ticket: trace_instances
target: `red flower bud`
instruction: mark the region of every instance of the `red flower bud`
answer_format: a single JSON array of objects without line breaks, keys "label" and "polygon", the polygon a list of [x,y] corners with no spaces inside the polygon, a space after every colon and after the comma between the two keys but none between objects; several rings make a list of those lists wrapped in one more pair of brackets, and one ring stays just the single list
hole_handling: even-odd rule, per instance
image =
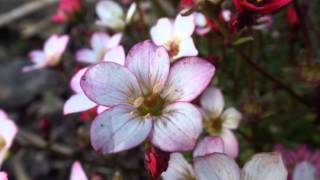
[{"label": "red flower bud", "polygon": [[194,1],[192,0],[180,0],[180,5],[178,6],[182,9],[192,7],[194,5]]},{"label": "red flower bud", "polygon": [[68,21],[70,21],[74,18],[76,14],[80,12],[81,9],[81,5],[80,0],[60,0],[58,9],[56,13],[52,18],[53,21],[59,23],[64,23]]},{"label": "red flower bud", "polygon": [[286,15],[287,13],[287,21],[289,25],[291,28],[295,28],[299,26],[300,22],[296,11],[294,8],[290,7],[291,8],[288,8]]},{"label": "red flower bud", "polygon": [[155,179],[159,178],[162,173],[163,172],[167,169],[168,165],[168,162],[170,157],[168,152],[161,151],[161,150],[153,146],[151,146],[151,147],[145,150],[145,167],[151,177],[151,178]]},{"label": "red flower bud", "polygon": [[236,7],[236,8],[240,14],[246,13],[263,14],[270,14],[275,12],[292,2],[292,0],[233,0],[233,2]]}]

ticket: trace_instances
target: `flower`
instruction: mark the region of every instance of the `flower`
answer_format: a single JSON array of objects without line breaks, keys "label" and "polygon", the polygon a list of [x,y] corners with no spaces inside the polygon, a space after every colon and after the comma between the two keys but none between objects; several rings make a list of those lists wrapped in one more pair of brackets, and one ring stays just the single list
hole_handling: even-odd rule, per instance
[{"label": "flower", "polygon": [[[81,69],[71,78],[70,85],[71,89],[76,93],[73,95],[65,102],[64,107],[64,114],[66,115],[68,114],[86,111],[98,106],[97,110],[98,113],[100,113],[109,108],[104,106],[99,106],[93,101],[90,100],[84,93],[80,85],[81,78],[85,73],[88,69],[88,67],[86,67]],[[125,58],[125,54],[124,50],[122,46],[116,46],[111,50],[106,53],[103,58],[103,61],[108,62],[112,62],[117,63],[121,65],[124,65]],[[96,43],[92,43],[96,50],[99,51],[96,49],[103,49],[103,45],[101,43],[101,39],[104,40],[101,38],[97,38],[101,35],[101,37],[106,37],[105,34],[99,34],[95,34],[91,42],[98,42]],[[84,52],[77,55],[82,54],[86,54],[88,55],[86,56],[80,56],[83,57],[89,57],[91,56],[87,54],[90,54],[94,55],[94,51],[88,50],[79,50]],[[87,62],[89,62],[94,63],[94,58],[93,58],[89,61],[88,59]],[[114,35],[113,39],[117,38]],[[116,40],[109,40],[114,42]],[[100,61],[95,61],[98,62]]]},{"label": "flower", "polygon": [[275,150],[282,154],[282,156],[289,173],[289,179],[296,180],[315,180],[320,179],[320,150],[315,151],[313,152],[308,149],[305,145],[302,145],[295,149],[291,150],[285,148],[281,145],[276,145]]},{"label": "flower", "polygon": [[[118,33],[110,37],[107,33],[99,32],[97,32],[92,35],[90,42],[92,49],[83,49],[79,50],[76,54],[76,60],[80,62],[92,64],[112,59],[115,59],[115,62],[118,58],[117,55],[125,55],[123,47],[119,45],[122,37],[122,33]],[[120,59],[124,59],[124,57],[119,57]]]},{"label": "flower", "polygon": [[57,11],[55,15],[52,17],[53,21],[57,22],[58,23],[64,23],[70,21],[72,21],[77,13],[79,13],[81,9],[81,5],[80,0],[60,0],[59,2],[59,6]]},{"label": "flower", "polygon": [[242,117],[241,113],[234,108],[230,107],[223,111],[224,107],[224,101],[221,90],[213,87],[209,87],[204,92],[201,97],[200,103],[204,113],[203,112],[206,123],[206,128],[209,134],[221,136],[224,142],[226,154],[234,158],[238,156],[238,142],[235,136],[232,131],[237,128]]},{"label": "flower", "polygon": [[164,46],[168,51],[172,61],[182,57],[191,56],[196,56],[198,53],[191,36],[193,33],[195,28],[194,17],[193,15],[183,16],[179,14],[174,21],[169,20],[171,19],[165,18],[160,18],[157,22],[151,29],[150,33],[153,41],[156,45],[160,46]]},{"label": "flower", "polygon": [[56,35],[51,35],[44,45],[44,49],[42,50],[34,50],[29,53],[31,60],[34,64],[34,65],[24,67],[22,70],[26,72],[47,67],[57,65],[60,61],[62,55],[65,50],[69,40],[69,36],[67,35],[60,36]]},{"label": "flower", "polygon": [[79,161],[75,161],[72,166],[70,178],[70,180],[88,180],[88,178],[85,173]]},{"label": "flower", "polygon": [[107,27],[117,31],[122,31],[126,25],[130,23],[134,14],[136,10],[136,3],[132,3],[129,8],[125,15],[124,12],[120,5],[110,0],[105,0],[97,3],[96,8],[96,12],[100,20],[96,21],[97,26],[98,25]]},{"label": "flower", "polygon": [[159,178],[162,173],[162,172],[166,170],[168,166],[169,156],[170,154],[159,149],[153,146],[150,146],[145,152],[145,166],[148,172],[153,179],[155,179]]},{"label": "flower", "polygon": [[7,115],[3,110],[0,110],[0,167],[3,162],[5,158],[7,152],[11,146],[18,130],[17,126],[16,125]]},{"label": "flower", "polygon": [[8,180],[7,173],[2,171],[0,173],[0,180]]},{"label": "flower", "polygon": [[291,0],[253,0],[249,1],[245,0],[233,0],[233,3],[236,7],[237,11],[241,14],[249,13],[260,14],[269,14],[273,13],[277,11],[283,7],[291,3],[293,1]]},{"label": "flower", "polygon": [[97,104],[110,107],[110,108],[97,116],[93,122],[91,128],[91,142],[95,150],[104,154],[110,153],[114,153],[132,148],[138,145],[148,138],[154,146],[164,151],[172,152],[177,151],[187,151],[193,149],[196,141],[202,130],[202,121],[201,114],[196,107],[189,102],[196,98],[205,88],[211,80],[213,76],[215,68],[209,63],[198,57],[194,57],[186,58],[176,63],[170,68],[169,56],[167,52],[163,47],[159,47],[148,40],[137,44],[131,49],[125,61],[125,66],[110,62],[99,63],[89,68],[81,80],[81,86],[85,94],[93,101]]},{"label": "flower", "polygon": [[277,180],[286,180],[287,176],[287,172],[283,163],[280,155],[276,153],[260,153],[253,156],[244,166],[242,170],[241,170],[234,160],[227,155],[223,153],[223,148],[224,148],[222,139],[218,137],[208,137],[199,143],[193,153],[193,166],[186,161],[182,154],[176,153],[171,154],[168,169],[162,175],[164,180],[196,179],[201,180],[246,180],[252,179],[257,180],[268,180],[272,179]]}]

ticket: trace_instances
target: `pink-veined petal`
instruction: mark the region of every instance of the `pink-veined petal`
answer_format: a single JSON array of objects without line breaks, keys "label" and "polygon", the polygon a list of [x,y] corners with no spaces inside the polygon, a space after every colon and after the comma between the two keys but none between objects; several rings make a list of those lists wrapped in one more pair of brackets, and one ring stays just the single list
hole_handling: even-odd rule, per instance
[{"label": "pink-veined petal", "polygon": [[119,105],[111,108],[103,112],[96,117],[92,124],[91,129],[91,142],[95,150],[103,154],[115,153],[129,149],[134,147],[140,144],[146,139],[150,132],[152,127],[152,123],[151,119],[142,117],[136,115],[135,108],[129,105]]},{"label": "pink-veined petal", "polygon": [[113,62],[117,63],[121,65],[124,65],[125,61],[125,52],[123,46],[118,46],[116,47],[115,47],[111,49],[107,52],[106,53],[103,59],[103,61],[109,62]]},{"label": "pink-veined petal", "polygon": [[65,115],[73,113],[82,112],[91,109],[96,106],[97,106],[97,104],[93,102],[89,99],[83,94],[74,94],[76,95],[72,95],[64,104],[63,112],[64,114]]},{"label": "pink-veined petal", "polygon": [[179,14],[176,18],[174,23],[174,27],[173,31],[175,39],[180,40],[182,40],[186,38],[191,36],[194,31],[195,27],[194,15],[190,14],[192,15],[187,16],[183,16]]},{"label": "pink-veined petal", "polygon": [[173,65],[170,71],[166,86],[161,94],[162,97],[168,101],[172,102],[177,101],[191,101],[197,97],[207,86],[210,82],[213,76],[215,71],[215,67],[208,62],[200,58],[196,57],[190,57],[182,60]]},{"label": "pink-veined petal", "polygon": [[210,87],[206,89],[202,95],[201,98],[200,102],[203,109],[207,117],[208,118],[213,119],[218,118],[221,114],[223,110],[224,106],[224,99],[221,90],[217,88]]},{"label": "pink-veined petal", "polygon": [[107,47],[108,49],[113,48],[119,46],[123,35],[121,34],[123,33],[117,33],[115,34],[109,39],[107,43]]},{"label": "pink-veined petal", "polygon": [[224,149],[226,154],[233,158],[236,158],[238,156],[239,150],[239,145],[238,141],[233,132],[227,129],[223,129],[221,134],[220,136],[223,140],[225,147]]},{"label": "pink-veined petal", "polygon": [[70,85],[71,88],[74,92],[83,94],[82,88],[81,88],[80,84],[81,78],[85,73],[88,69],[87,67],[85,68],[83,68],[76,72],[78,73],[74,74],[75,75],[71,78]]},{"label": "pink-veined petal", "polygon": [[306,161],[304,161],[296,165],[293,171],[293,176],[292,180],[318,180],[317,175],[316,168],[310,163]]},{"label": "pink-veined petal", "polygon": [[223,122],[222,125],[225,128],[231,129],[235,129],[238,128],[240,120],[242,119],[242,116],[240,112],[234,108],[233,107],[229,107],[231,108],[228,108],[222,113],[221,118]]},{"label": "pink-veined petal", "polygon": [[93,66],[88,69],[82,78],[80,83],[83,90],[87,97],[96,103],[100,105],[108,106],[110,107],[119,104],[133,104],[134,100],[141,96],[141,91],[137,80],[133,74],[126,68],[116,63],[110,62],[103,62]]},{"label": "pink-veined petal", "polygon": [[159,47],[150,41],[148,40],[143,42],[136,45],[130,50],[126,59],[126,65],[131,72],[136,76],[140,84],[144,94],[152,93],[160,93],[163,87],[166,82],[169,72],[169,67],[170,63],[168,53],[163,47]]},{"label": "pink-veined petal", "polygon": [[88,180],[88,178],[85,173],[79,161],[77,161],[73,163],[71,171],[70,180]]},{"label": "pink-veined petal", "polygon": [[155,25],[151,28],[150,33],[152,39],[155,44],[159,46],[164,45],[172,40],[173,40],[173,23],[167,18],[160,18]]},{"label": "pink-veined petal", "polygon": [[287,180],[287,171],[283,162],[280,154],[276,153],[261,153],[254,155],[245,165],[241,173],[241,179],[244,180],[250,180],[254,179],[261,180]]},{"label": "pink-veined petal", "polygon": [[168,167],[166,171],[162,173],[162,176],[163,180],[180,180],[191,179],[195,177],[193,168],[192,167],[183,156],[182,154],[178,153],[172,153],[170,156],[170,161],[169,159]]},{"label": "pink-veined petal", "polygon": [[103,112],[104,111],[109,109],[109,107],[103,106],[98,106],[97,109],[97,113],[99,114]]},{"label": "pink-veined petal", "polygon": [[180,57],[194,56],[198,55],[198,50],[197,50],[193,41],[192,37],[188,37],[180,41],[179,47],[179,51],[177,55],[173,58],[175,59],[182,58]]},{"label": "pink-veined petal", "polygon": [[197,140],[202,130],[202,121],[201,114],[196,107],[188,103],[179,102],[172,104],[168,105],[163,111],[161,116],[155,118],[154,122],[155,121],[152,134],[151,135],[151,142],[156,146],[165,151],[173,152],[182,151],[187,151],[192,150],[195,146]]},{"label": "pink-veined petal", "polygon": [[[202,180],[240,180],[240,169],[239,167],[233,159],[224,154],[218,153],[214,153],[209,155],[194,158],[194,166],[195,172],[197,179]],[[257,180],[259,179],[254,179]]]},{"label": "pink-veined petal", "polygon": [[76,54],[76,60],[79,62],[85,63],[92,64],[99,62],[98,55],[93,50],[89,49],[80,49],[82,50],[78,50]]},{"label": "pink-veined petal", "polygon": [[107,49],[108,41],[110,40],[110,36],[106,33],[102,32],[95,32],[92,36],[90,42],[91,45],[94,50],[94,51],[98,52],[105,51],[103,50]]},{"label": "pink-veined petal", "polygon": [[7,173],[2,171],[0,173],[0,180],[8,180]]},{"label": "pink-veined petal", "polygon": [[224,144],[223,139],[217,136],[213,136],[211,137],[206,137],[199,142],[193,152],[193,157],[205,156],[214,153],[224,153]]}]

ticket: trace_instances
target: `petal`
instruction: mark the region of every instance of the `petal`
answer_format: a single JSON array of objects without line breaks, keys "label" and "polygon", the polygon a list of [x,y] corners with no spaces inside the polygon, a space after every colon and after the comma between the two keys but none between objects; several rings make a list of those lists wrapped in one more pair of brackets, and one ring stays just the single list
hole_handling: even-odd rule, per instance
[{"label": "petal", "polygon": [[126,65],[131,72],[136,76],[143,90],[144,94],[152,93],[158,93],[162,90],[164,85],[166,82],[169,72],[169,63],[170,65],[169,57],[167,51],[163,47],[159,47],[154,44],[148,40],[138,44],[133,47],[129,52],[126,61]]},{"label": "petal", "polygon": [[133,74],[126,68],[116,63],[108,62],[104,62],[95,65],[88,69],[85,74],[82,78],[80,83],[83,90],[87,97],[96,103],[100,105],[109,106],[113,106],[119,104],[133,103],[134,100],[141,96],[141,91],[137,80]]},{"label": "petal", "polygon": [[104,0],[106,1],[101,1],[97,3],[96,8],[96,12],[99,18],[104,19],[123,19],[124,15],[123,8],[122,10],[121,6],[113,1],[109,0]]},{"label": "petal", "polygon": [[109,48],[113,48],[119,46],[121,40],[123,35],[121,34],[123,33],[117,33],[113,35],[107,42],[107,46],[108,50]]},{"label": "petal", "polygon": [[215,69],[213,65],[202,59],[197,57],[189,57],[191,58],[186,58],[174,64],[170,71],[167,83],[161,95],[165,99],[172,102],[177,101],[191,101],[197,97],[207,86],[210,82],[213,76]]},{"label": "petal", "polygon": [[124,65],[125,61],[125,52],[123,46],[118,46],[116,47],[115,47],[111,49],[107,52],[106,53],[104,57],[103,61],[110,62],[119,63],[117,64]]},{"label": "petal", "polygon": [[227,129],[223,129],[221,136],[221,137],[223,140],[225,146],[224,149],[226,154],[233,158],[236,158],[238,156],[239,150],[239,145],[238,141],[233,132]]},{"label": "petal", "polygon": [[222,138],[215,136],[211,136],[213,137],[207,137],[201,140],[197,145],[194,151],[193,152],[193,157],[205,156],[214,153],[224,153],[224,143],[222,139]]},{"label": "petal", "polygon": [[127,11],[126,15],[125,20],[126,23],[130,23],[133,17],[134,13],[135,13],[137,8],[137,5],[134,1],[130,6],[128,10]]},{"label": "petal", "polygon": [[36,64],[41,64],[45,63],[46,59],[45,61],[45,55],[43,51],[37,50],[33,50],[35,51],[31,51],[29,54],[30,57],[32,62]]},{"label": "petal", "polygon": [[80,162],[77,161],[73,163],[71,173],[70,180],[88,180],[88,179],[80,163]]},{"label": "petal", "polygon": [[183,16],[179,14],[176,18],[174,24],[174,37],[181,40],[191,36],[194,31],[195,27],[195,24],[194,15],[190,14],[192,15],[187,16]]},{"label": "petal", "polygon": [[125,24],[123,20],[122,19],[110,18],[108,19],[98,20],[96,21],[96,25],[100,26],[104,26],[112,29],[118,31],[123,30],[123,29],[125,26]]},{"label": "petal", "polygon": [[81,93],[83,94],[82,88],[81,88],[80,84],[81,78],[85,73],[88,69],[89,68],[83,68],[78,71],[77,72],[71,79],[70,84],[71,89],[75,92],[77,93]]},{"label": "petal", "polygon": [[223,110],[224,106],[224,99],[221,90],[217,88],[209,87],[204,92],[201,97],[200,103],[206,114],[207,118],[211,118],[213,119],[218,118],[221,114]]},{"label": "petal", "polygon": [[167,170],[163,173],[162,172],[162,176],[163,180],[181,180],[190,178],[191,180],[191,177],[195,177],[194,174],[193,168],[192,167],[186,160],[181,153],[173,153],[170,155],[170,159],[169,161]]},{"label": "petal", "polygon": [[152,123],[151,119],[140,117],[135,114],[135,107],[128,105],[118,105],[107,110],[98,115],[93,122],[91,128],[91,141],[93,146],[95,150],[103,154],[114,153],[126,150],[134,147],[140,144],[146,139],[150,132],[152,127]]},{"label": "petal", "polygon": [[98,106],[97,111],[98,114],[103,113],[101,112],[105,112],[104,111],[109,109],[109,107],[103,106]]},{"label": "petal", "polygon": [[0,174],[0,180],[8,180],[7,173],[3,171],[1,171]]},{"label": "petal", "polygon": [[194,44],[192,37],[188,37],[180,41],[179,47],[179,51],[177,55],[173,58],[175,59],[182,58],[180,57],[194,56],[198,55],[198,52]]},{"label": "petal", "polygon": [[47,65],[48,64],[44,64],[38,65],[40,64],[33,64],[35,65],[26,66],[22,68],[22,72],[28,72],[33,71],[39,69],[45,68]]},{"label": "petal", "polygon": [[102,32],[95,32],[92,36],[90,42],[91,45],[94,50],[94,51],[99,52],[106,50],[107,48],[108,41],[110,40],[110,36],[106,33]]},{"label": "petal", "polygon": [[165,151],[173,152],[182,151],[188,151],[193,149],[195,145],[196,141],[198,137],[202,131],[202,124],[201,113],[192,105],[188,103],[178,102],[168,106],[163,110],[163,114],[159,118],[155,119],[155,122],[153,132],[151,136],[151,142],[156,146]]},{"label": "petal", "polygon": [[240,120],[242,119],[242,116],[240,112],[234,108],[233,107],[229,107],[231,108],[228,108],[222,113],[221,118],[223,122],[222,126],[225,128],[231,129],[235,129],[238,128]]},{"label": "petal", "polygon": [[88,99],[84,94],[77,94],[73,95],[65,102],[63,110],[64,115],[70,114],[73,113],[82,112],[90,109],[96,106],[97,106],[97,104]]},{"label": "petal", "polygon": [[49,39],[45,42],[44,49],[44,53],[48,56],[54,56],[56,58],[60,58],[61,55],[65,50],[69,40],[69,36],[67,35],[57,36],[59,35],[53,35],[49,37]]},{"label": "petal", "polygon": [[236,163],[233,159],[224,154],[216,153],[210,155],[199,157],[194,158],[194,167],[197,179],[202,180],[240,180],[240,169]]},{"label": "petal", "polygon": [[277,153],[261,153],[254,155],[251,159],[251,160],[246,163],[241,173],[241,179],[244,180],[250,180],[254,179],[265,180],[286,180],[287,178],[287,171],[283,163],[281,156]]},{"label": "petal", "polygon": [[169,42],[173,39],[173,23],[167,18],[161,18],[156,22],[158,23],[151,28],[150,33],[152,39],[155,44],[159,46],[164,45]]},{"label": "petal", "polygon": [[317,175],[316,168],[310,163],[306,161],[303,161],[295,166],[293,173],[293,180],[317,180]]},{"label": "petal", "polygon": [[76,59],[78,62],[87,63],[91,64],[99,62],[99,58],[98,60],[97,55],[95,51],[88,49],[80,49],[82,50],[78,50],[76,54]]}]

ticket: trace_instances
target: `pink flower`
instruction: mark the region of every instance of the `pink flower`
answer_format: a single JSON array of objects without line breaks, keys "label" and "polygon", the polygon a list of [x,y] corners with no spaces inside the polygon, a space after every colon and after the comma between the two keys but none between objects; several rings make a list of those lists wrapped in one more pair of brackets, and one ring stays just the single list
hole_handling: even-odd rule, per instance
[{"label": "pink flower", "polygon": [[79,161],[77,161],[73,163],[70,177],[70,180],[88,180],[88,178],[85,173]]},{"label": "pink flower", "polygon": [[202,94],[201,99],[201,105],[203,110],[206,123],[206,127],[209,134],[214,135],[220,136],[224,141],[226,154],[234,158],[236,158],[238,154],[239,148],[238,141],[232,131],[237,128],[242,117],[241,113],[234,108],[230,107],[224,110],[224,101],[221,90],[216,88],[211,87],[206,89],[204,93]]},{"label": "pink flower", "polygon": [[69,40],[69,36],[67,35],[60,36],[56,35],[53,35],[49,37],[49,39],[45,42],[43,50],[37,50],[31,51],[29,55],[30,55],[31,61],[35,64],[31,66],[27,66],[22,69],[25,72],[31,71],[37,69],[45,68],[46,67],[53,66],[57,65],[60,61],[62,55],[65,50]]},{"label": "pink flower", "polygon": [[[98,106],[97,110],[98,113],[100,113],[109,108],[104,106],[99,106],[93,101],[90,100],[84,93],[81,87],[80,86],[81,77],[84,75],[88,68],[86,67],[87,68],[80,69],[72,78],[70,82],[70,85],[71,89],[76,93],[73,95],[65,102],[64,107],[64,113],[65,115],[73,113],[81,112],[89,110],[97,106]],[[124,50],[122,46],[116,46],[116,47],[104,54],[103,61],[108,62],[112,62],[117,63],[121,65],[124,65],[125,58],[125,54]],[[96,50],[98,49],[102,49],[101,47],[97,47],[97,46],[101,46],[101,43],[102,42],[98,42],[98,36],[101,36],[97,34],[93,35],[97,37],[92,38],[93,42],[95,42],[100,43],[100,45],[95,44],[94,46]],[[92,50],[81,50],[79,50],[85,52],[79,54],[85,54],[86,51],[87,51],[87,54],[91,54],[90,53],[94,54],[94,49],[91,53],[90,51]],[[105,34],[101,34],[103,38],[104,36],[105,38]],[[91,63],[94,63],[94,61],[91,61]]]},{"label": "pink flower", "polygon": [[100,63],[89,68],[81,80],[81,86],[85,93],[91,100],[100,105],[111,107],[111,108],[98,115],[91,125],[91,142],[95,150],[104,154],[110,153],[114,153],[132,148],[138,145],[148,138],[153,145],[164,151],[172,152],[177,151],[187,151],[193,149],[196,141],[202,130],[202,122],[201,114],[196,107],[189,102],[196,98],[205,88],[211,80],[213,76],[215,68],[209,63],[197,57],[186,58],[176,63],[170,68],[169,56],[166,50],[162,47],[158,47],[150,41],[145,41],[134,46],[130,51],[125,61],[125,66],[109,62]]},{"label": "pink flower", "polygon": [[304,145],[302,145],[296,149],[292,150],[285,149],[282,145],[277,145],[275,149],[282,154],[286,167],[287,166],[289,174],[289,179],[296,180],[316,180],[320,179],[320,150],[314,151],[314,152],[310,150]]},{"label": "pink flower", "polygon": [[17,126],[16,125],[13,120],[10,119],[4,111],[0,110],[0,167],[4,160],[7,152],[11,146],[18,130]]},{"label": "pink flower", "polygon": [[184,16],[178,15],[174,21],[169,20],[171,19],[165,18],[161,18],[158,20],[156,25],[152,27],[150,32],[152,40],[156,45],[165,47],[169,53],[169,55],[172,59],[170,60],[173,61],[179,58],[189,56],[195,56],[199,54],[194,44],[193,40],[191,36],[193,33],[195,28],[194,15]]},{"label": "pink flower", "polygon": [[193,153],[193,166],[186,161],[182,154],[176,153],[171,154],[168,169],[162,175],[164,180],[196,179],[203,180],[272,180],[286,180],[287,176],[287,172],[283,163],[280,155],[276,153],[262,153],[254,155],[245,165],[242,170],[241,170],[234,160],[224,153],[223,149],[224,147],[222,139],[218,137],[207,137],[198,144]]},{"label": "pink flower", "polygon": [[7,173],[2,171],[1,173],[0,171],[0,180],[8,180]]},{"label": "pink flower", "polygon": [[[92,35],[90,43],[92,48],[93,49],[83,49],[79,50],[76,54],[76,57],[77,61],[85,63],[94,64],[103,61],[108,61],[106,60],[113,61],[117,61],[118,59],[117,55],[125,55],[124,50],[122,46],[119,46],[122,37],[122,33],[118,33],[110,37],[108,34],[101,32],[97,32]],[[124,57],[119,57],[119,59],[124,59]]]},{"label": "pink flower", "polygon": [[59,2],[59,6],[57,11],[55,15],[52,17],[53,21],[54,21],[58,23],[66,23],[64,22],[70,21],[74,18],[77,13],[79,13],[81,9],[81,5],[80,0],[60,0]]}]

